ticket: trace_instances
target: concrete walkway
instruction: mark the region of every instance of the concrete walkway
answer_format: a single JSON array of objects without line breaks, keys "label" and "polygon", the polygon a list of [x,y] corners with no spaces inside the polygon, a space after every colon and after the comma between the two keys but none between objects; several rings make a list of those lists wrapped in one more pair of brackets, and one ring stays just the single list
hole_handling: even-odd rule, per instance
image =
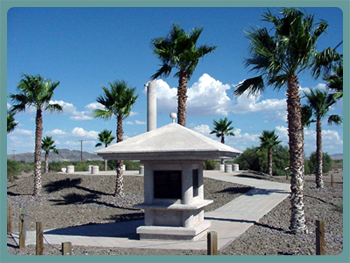
[{"label": "concrete walkway", "polygon": [[[211,221],[211,226],[209,231],[216,231],[218,236],[218,250],[223,249],[247,230],[251,226],[288,196],[290,191],[290,185],[251,178],[239,175],[241,172],[224,173],[217,171],[205,171],[204,176],[210,178],[255,187],[251,190],[212,212],[205,213],[205,219]],[[207,237],[203,236],[199,241],[150,241],[138,240],[138,236],[135,229],[143,224],[143,220],[126,222],[89,225],[73,227],[61,229],[45,230],[44,235],[46,241],[53,245],[65,242],[71,242],[73,246],[92,246],[103,247],[126,248],[167,249],[176,249],[207,250]],[[27,231],[26,245],[32,244],[36,244],[36,235],[35,231]],[[128,172],[124,175],[138,175],[137,171],[132,172]]]}]

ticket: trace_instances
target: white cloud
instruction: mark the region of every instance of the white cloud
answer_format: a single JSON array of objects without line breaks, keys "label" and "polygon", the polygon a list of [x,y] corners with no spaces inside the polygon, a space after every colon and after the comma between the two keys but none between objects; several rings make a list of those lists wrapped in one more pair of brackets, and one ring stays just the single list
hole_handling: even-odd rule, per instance
[{"label": "white cloud", "polygon": [[236,139],[236,141],[241,142],[245,144],[251,144],[255,143],[259,141],[259,138],[260,134],[250,134],[246,132],[242,133],[242,130],[238,128],[233,131],[233,133],[236,135],[232,138]]},{"label": "white cloud", "polygon": [[193,130],[201,134],[208,136],[210,135],[211,130],[209,126],[210,125],[201,124],[201,125],[194,127]]},{"label": "white cloud", "polygon": [[[216,116],[214,115],[226,116],[231,112],[238,114],[243,114],[259,112],[268,113],[274,113],[273,117],[277,121],[286,120],[286,100],[270,99],[262,100],[263,97],[260,94],[249,97],[247,92],[237,98],[231,99],[230,96],[230,85],[223,83],[207,74],[203,74],[187,91],[187,114],[194,116]],[[158,112],[168,114],[171,112],[177,112],[177,87],[170,88],[168,84],[160,79],[156,81],[157,89],[157,108]]]},{"label": "white cloud", "polygon": [[97,102],[92,102],[94,103],[91,103],[85,106],[86,109],[92,112],[93,110],[98,109],[104,109],[104,106],[101,104]]},{"label": "white cloud", "polygon": [[286,114],[286,100],[284,99],[279,100],[277,99],[268,99],[260,101],[262,97],[262,95],[261,94],[251,95],[250,96],[248,92],[244,92],[241,96],[237,97],[237,103],[232,107],[232,111],[237,114],[242,114],[258,112],[275,112],[273,113],[279,112],[281,115]]},{"label": "white cloud", "polygon": [[35,135],[34,131],[21,129],[16,129],[11,133],[14,135],[20,135],[29,136],[33,136]]},{"label": "white cloud", "polygon": [[129,117],[131,117],[135,116],[139,114],[140,113],[131,111],[129,115]]},{"label": "white cloud", "polygon": [[162,79],[158,79],[156,82],[157,103],[157,111],[160,113],[164,113],[168,114],[171,112],[176,112],[177,110],[177,88],[170,88],[168,84],[164,81]]},{"label": "white cloud", "polygon": [[147,123],[145,121],[141,121],[135,120],[135,124],[140,125],[144,125]]},{"label": "white cloud", "polygon": [[79,121],[82,120],[89,120],[93,119],[91,105],[95,103],[92,103],[86,106],[88,109],[88,111],[78,111],[75,106],[71,103],[65,102],[61,100],[57,101],[58,100],[54,101],[50,101],[50,104],[54,104],[55,103],[60,105],[63,109],[63,114],[71,114],[70,119]]},{"label": "white cloud", "polygon": [[193,84],[191,88],[188,89],[188,102],[187,100],[188,113],[195,116],[199,116],[222,115],[227,116],[230,110],[232,102],[230,98],[227,95],[227,91],[231,88],[229,84],[224,84],[220,81],[216,80],[207,74],[203,74],[198,81]]},{"label": "white cloud", "polygon": [[46,135],[51,136],[64,136],[68,134],[64,131],[59,129],[54,129],[54,130],[46,132],[45,133]]},{"label": "white cloud", "polygon": [[76,127],[71,131],[71,135],[77,137],[78,137],[82,139],[95,139],[98,137],[98,133],[100,132],[92,131],[86,131],[82,128],[80,127]]}]

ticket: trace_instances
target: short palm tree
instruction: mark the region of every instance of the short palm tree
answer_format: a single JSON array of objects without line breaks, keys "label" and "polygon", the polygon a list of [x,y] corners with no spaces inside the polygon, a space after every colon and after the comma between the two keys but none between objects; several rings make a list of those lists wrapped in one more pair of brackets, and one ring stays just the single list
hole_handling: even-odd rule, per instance
[{"label": "short palm tree", "polygon": [[[316,163],[317,161],[316,170],[316,188],[324,188],[323,175],[323,164],[322,141],[322,119],[326,116],[332,105],[336,103],[336,99],[328,95],[327,91],[322,91],[316,88],[315,93],[312,89],[308,92],[304,92],[304,94],[307,99],[307,106],[309,106],[312,111],[314,116],[316,119]],[[333,123],[337,125],[341,125],[342,121],[341,117],[337,115],[330,115],[328,119],[328,123],[331,124]]]},{"label": "short palm tree", "polygon": [[272,149],[281,143],[281,141],[277,140],[279,136],[275,134],[275,130],[269,131],[265,130],[264,129],[259,138],[260,142],[260,146],[259,149],[267,149],[268,153],[268,173],[271,177],[273,175],[272,170]]},{"label": "short palm tree", "polygon": [[9,113],[11,112],[7,111],[7,133],[9,133],[13,131],[18,124],[19,123],[15,122],[14,115],[16,114],[12,113]]},{"label": "short palm tree", "polygon": [[324,76],[323,80],[326,81],[327,85],[327,87],[331,90],[335,92],[336,93],[331,94],[331,96],[338,100],[342,98],[343,96],[343,61],[340,61],[340,62],[332,66],[333,70],[333,72]]},{"label": "short palm tree", "polygon": [[[104,130],[98,134],[98,137],[99,143],[96,144],[95,147],[99,147],[103,145],[103,143],[106,148],[115,138],[115,137],[111,135],[112,133],[112,131],[106,130],[106,129]],[[104,160],[104,168],[106,172],[107,170],[107,160]]]},{"label": "short palm tree", "polygon": [[49,136],[47,136],[42,139],[41,147],[45,152],[45,168],[44,172],[47,173],[48,173],[48,164],[49,152],[51,151],[57,154],[58,154],[58,150],[56,148],[55,141],[51,139],[53,138]]},{"label": "short palm tree", "polygon": [[161,76],[168,77],[174,67],[178,70],[174,76],[178,78],[178,83],[179,83],[177,91],[178,101],[178,123],[181,125],[186,126],[186,112],[187,90],[187,84],[194,72],[200,58],[216,49],[216,46],[200,45],[202,46],[197,47],[197,42],[204,28],[194,28],[189,34],[182,29],[179,24],[174,23],[171,30],[167,36],[152,39],[151,44],[153,51],[162,62],[161,68],[151,77],[154,79]]},{"label": "short palm tree", "polygon": [[264,21],[272,24],[272,29],[262,28],[247,31],[247,36],[250,41],[250,50],[251,57],[245,61],[246,66],[252,66],[252,70],[256,70],[260,75],[243,81],[237,85],[234,94],[237,96],[241,95],[247,91],[250,94],[256,94],[265,90],[265,87],[270,85],[279,90],[286,85],[287,88],[287,111],[289,138],[290,166],[291,176],[291,220],[290,229],[292,233],[303,233],[307,232],[305,221],[303,183],[304,185],[303,168],[304,151],[303,148],[303,132],[301,111],[301,107],[298,83],[298,74],[304,72],[312,67],[315,63],[317,40],[325,31],[329,24],[324,21],[314,25],[314,16],[302,12],[298,9],[294,8],[281,8],[281,17],[272,15],[270,11],[264,13],[262,21]]},{"label": "short palm tree", "polygon": [[[94,112],[94,118],[99,117],[105,119],[109,119],[115,116],[117,120],[117,127],[116,131],[117,143],[123,141],[123,120],[130,115],[131,109],[135,103],[138,96],[139,95],[135,95],[136,88],[128,87],[127,81],[121,80],[123,81],[116,81],[110,84],[110,90],[103,86],[102,87],[104,94],[97,97],[96,101],[104,106],[104,109],[96,109]],[[116,187],[114,195],[117,196],[123,196],[123,183],[124,185],[123,176],[123,160],[117,160],[117,174]]]},{"label": "short palm tree", "polygon": [[52,98],[55,90],[60,82],[53,82],[49,79],[44,78],[39,75],[35,76],[24,74],[22,77],[17,88],[19,92],[18,94],[10,94],[9,96],[15,104],[11,108],[11,113],[23,112],[27,107],[32,106],[36,108],[36,114],[35,123],[36,127],[35,134],[35,145],[34,160],[35,164],[34,171],[34,196],[40,195],[42,186],[41,179],[41,144],[43,128],[43,121],[42,110],[49,110],[51,113],[55,111],[59,112],[62,111],[62,107],[58,104],[51,104],[50,101]]},{"label": "short palm tree", "polygon": [[[221,143],[225,144],[225,136],[234,136],[234,133],[231,131],[235,128],[230,126],[232,123],[232,121],[230,121],[226,118],[224,119],[219,119],[219,121],[217,121],[213,120],[214,129],[210,132],[210,134],[214,134],[217,136],[215,137],[221,138]],[[222,164],[224,164],[224,160],[222,158],[221,163]]]}]

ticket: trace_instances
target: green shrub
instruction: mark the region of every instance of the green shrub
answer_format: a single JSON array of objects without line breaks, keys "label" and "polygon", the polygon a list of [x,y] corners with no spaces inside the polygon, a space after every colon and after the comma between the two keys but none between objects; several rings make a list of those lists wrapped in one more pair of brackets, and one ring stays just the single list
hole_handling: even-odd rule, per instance
[{"label": "green shrub", "polygon": [[15,176],[20,174],[21,172],[21,167],[20,162],[13,160],[7,159],[7,179],[13,179]]},{"label": "green shrub", "polygon": [[[240,170],[251,170],[264,173],[268,173],[268,167],[267,150],[259,150],[258,152],[258,147],[251,147],[253,148],[248,148],[240,155],[233,162],[239,164]],[[273,158],[272,156],[273,164],[273,175],[285,175],[285,168],[289,166],[289,154],[288,147],[279,145],[273,149]]]},{"label": "green shrub", "polygon": [[[328,173],[332,168],[332,164],[333,162],[331,158],[328,154],[329,153],[323,153],[323,173]],[[312,152],[310,156],[308,162],[308,169],[309,167],[308,173],[312,173],[312,174],[316,172],[316,165],[317,167],[316,158],[316,152]],[[306,171],[305,172],[306,174]]]},{"label": "green shrub", "polygon": [[203,164],[203,169],[206,170],[215,170],[217,167],[217,162],[214,160],[206,160]]},{"label": "green shrub", "polygon": [[[139,170],[139,166],[143,166],[143,164],[142,163],[138,161],[128,160],[124,160],[123,163],[126,167],[126,170]],[[108,170],[116,170],[116,161],[114,160],[109,160],[108,163]]]}]

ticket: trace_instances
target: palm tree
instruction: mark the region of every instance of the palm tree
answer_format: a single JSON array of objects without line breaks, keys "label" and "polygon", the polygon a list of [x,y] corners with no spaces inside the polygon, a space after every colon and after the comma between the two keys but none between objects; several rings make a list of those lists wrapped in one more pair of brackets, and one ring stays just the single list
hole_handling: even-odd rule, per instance
[{"label": "palm tree", "polygon": [[[109,83],[110,87],[110,90],[103,86],[102,87],[104,94],[97,97],[96,101],[104,106],[104,109],[96,109],[94,112],[94,118],[99,117],[105,119],[109,119],[116,115],[117,123],[117,127],[116,131],[117,143],[123,141],[123,120],[129,116],[132,107],[135,103],[138,96],[139,95],[135,95],[136,88],[128,87],[127,81],[121,80],[123,81],[116,81],[112,83]],[[123,161],[121,160],[117,160],[117,174],[116,187],[114,195],[117,196],[124,196],[123,189]]]},{"label": "palm tree", "polygon": [[[304,94],[307,99],[307,103],[316,119],[316,160],[317,164],[316,173],[316,188],[324,188],[322,166],[323,168],[322,138],[322,120],[326,115],[330,109],[332,105],[336,103],[336,100],[332,97],[328,96],[327,91],[322,91],[316,88],[315,93],[312,89],[308,92],[304,92]],[[340,116],[336,115],[330,115],[328,119],[328,123],[331,124],[333,123],[337,125],[341,124],[342,120]]]},{"label": "palm tree", "polygon": [[20,92],[17,94],[10,94],[9,96],[15,104],[11,108],[11,113],[15,113],[23,111],[27,108],[31,106],[36,107],[36,115],[35,124],[36,128],[35,133],[35,145],[34,160],[35,164],[34,171],[34,196],[39,196],[42,187],[41,180],[41,144],[43,128],[43,121],[42,110],[49,110],[51,113],[55,111],[62,112],[62,107],[58,104],[51,104],[50,101],[53,95],[55,89],[56,89],[60,82],[53,82],[49,79],[44,78],[39,75],[35,76],[23,74],[22,78],[19,83],[17,90]]},{"label": "palm tree", "polygon": [[49,152],[52,151],[57,154],[58,154],[58,150],[56,149],[56,145],[54,145],[55,141],[51,139],[53,138],[49,136],[47,136],[42,139],[41,147],[45,152],[45,168],[44,172],[47,173],[48,173],[48,162]]},{"label": "palm tree", "polygon": [[18,124],[18,122],[15,122],[14,115],[16,114],[12,113],[9,113],[11,112],[7,111],[7,133],[9,133],[13,131]]},{"label": "palm tree", "polygon": [[262,21],[268,22],[272,24],[272,31],[265,28],[254,29],[246,32],[251,44],[249,49],[251,56],[245,63],[246,66],[252,66],[252,70],[255,70],[262,75],[245,80],[238,84],[234,92],[236,96],[242,95],[246,91],[250,94],[256,94],[265,90],[265,86],[272,86],[276,89],[280,90],[283,86],[287,86],[287,111],[289,138],[290,166],[291,176],[291,222],[290,229],[292,233],[303,233],[307,232],[305,221],[303,183],[304,185],[303,164],[303,133],[300,98],[298,84],[298,74],[304,72],[312,67],[315,63],[316,46],[318,38],[324,33],[329,24],[323,21],[315,25],[313,16],[302,12],[298,9],[292,8],[281,8],[282,17],[272,15],[270,11],[264,13]]},{"label": "palm tree", "polygon": [[189,34],[182,29],[179,24],[174,23],[170,32],[165,38],[163,37],[155,38],[151,40],[151,44],[153,51],[161,61],[162,65],[151,78],[154,79],[161,76],[168,77],[174,67],[178,70],[174,76],[178,78],[178,88],[177,92],[178,100],[178,123],[181,125],[186,126],[186,111],[187,89],[187,84],[194,72],[200,58],[216,49],[216,46],[202,45],[196,48],[197,41],[203,30],[203,28],[194,28]]},{"label": "palm tree", "polygon": [[[112,131],[106,130],[106,129],[104,130],[98,134],[98,137],[99,143],[96,144],[95,147],[99,147],[103,145],[101,144],[104,144],[106,148],[115,138],[115,137],[111,135],[112,133]],[[106,172],[107,170],[107,160],[104,160],[104,168]]]},{"label": "palm tree", "polygon": [[264,129],[259,138],[260,140],[260,145],[259,149],[267,149],[268,153],[268,173],[271,177],[272,175],[272,149],[282,142],[278,140],[277,140],[279,136],[275,134],[275,130],[269,131],[265,130]]},{"label": "palm tree", "polygon": [[341,60],[340,62],[332,66],[333,70],[333,72],[323,77],[323,80],[327,82],[327,87],[331,90],[336,92],[330,95],[334,97],[334,99],[338,100],[342,98],[343,96],[343,61]]},{"label": "palm tree", "polygon": [[[215,137],[221,138],[221,143],[225,144],[225,136],[232,136],[236,135],[231,131],[235,128],[230,126],[232,123],[232,121],[228,121],[228,120],[226,117],[225,119],[221,119],[218,121],[213,120],[214,128],[215,129],[211,131],[210,134],[214,134],[217,136]],[[224,159],[222,159],[220,164],[224,164]]]}]

